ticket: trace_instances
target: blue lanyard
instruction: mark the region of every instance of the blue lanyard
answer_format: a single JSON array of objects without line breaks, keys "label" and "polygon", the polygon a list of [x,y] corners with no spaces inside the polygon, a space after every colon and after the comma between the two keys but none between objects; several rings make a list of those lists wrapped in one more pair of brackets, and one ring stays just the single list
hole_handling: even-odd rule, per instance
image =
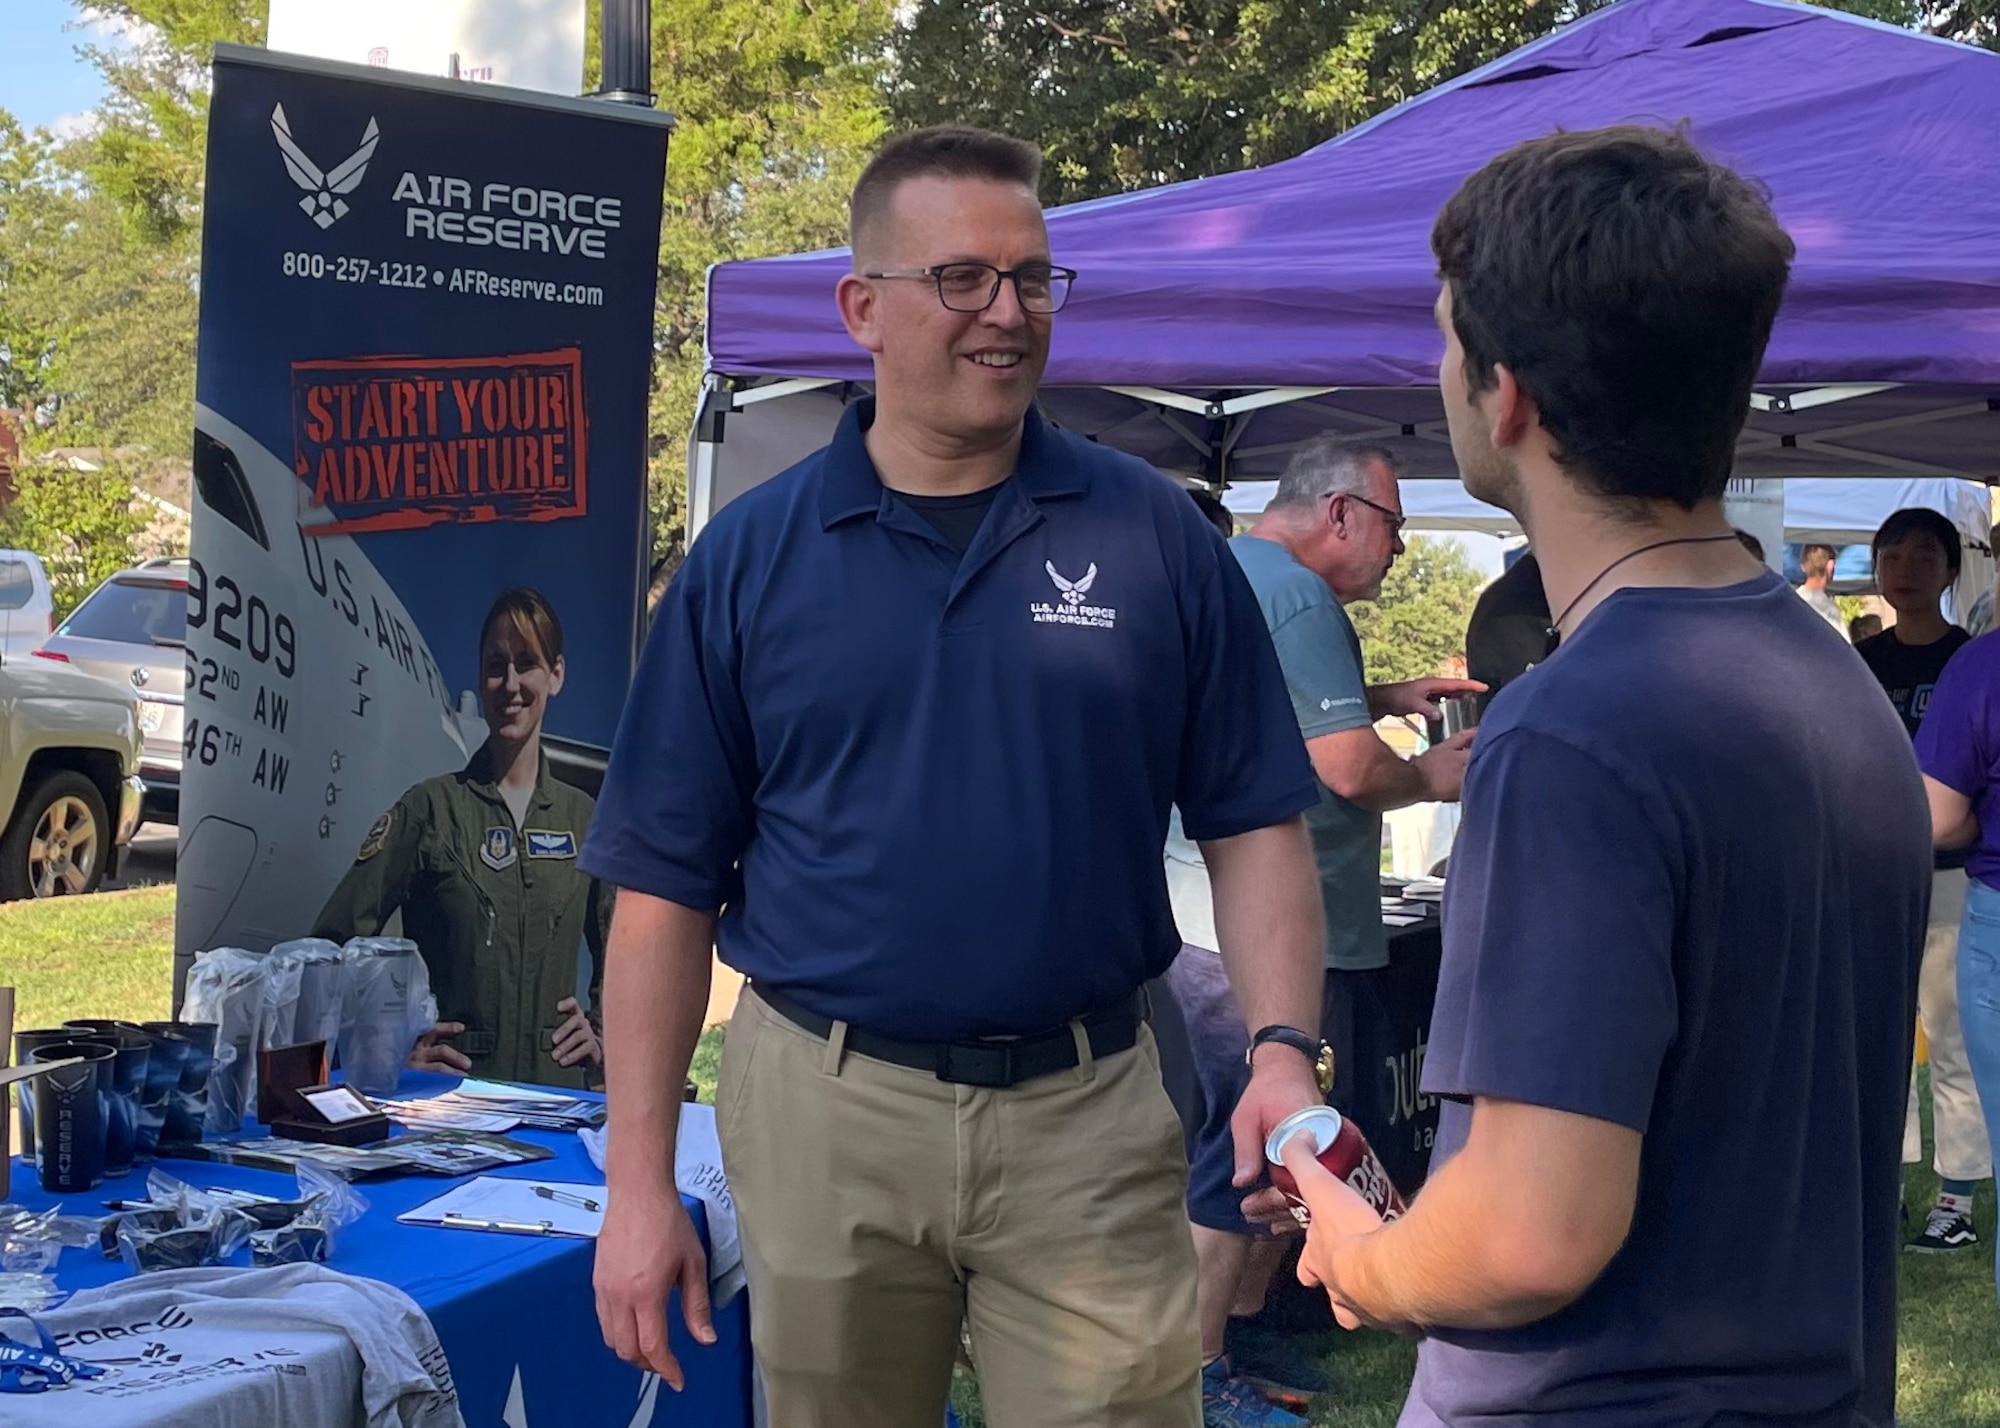
[{"label": "blue lanyard", "polygon": [[46,1328],[24,1310],[6,1306],[0,1309],[0,1318],[17,1317],[26,1321],[39,1340],[39,1348],[0,1335],[0,1393],[38,1393],[57,1386],[66,1386],[78,1379],[93,1379],[103,1376],[106,1371],[98,1365],[63,1356]]}]

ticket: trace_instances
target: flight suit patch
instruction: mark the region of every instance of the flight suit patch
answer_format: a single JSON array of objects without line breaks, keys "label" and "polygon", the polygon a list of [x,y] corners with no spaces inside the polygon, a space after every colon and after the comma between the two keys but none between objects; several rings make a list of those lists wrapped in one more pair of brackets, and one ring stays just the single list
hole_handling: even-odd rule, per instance
[{"label": "flight suit patch", "polygon": [[373,824],[364,838],[356,856],[356,863],[365,862],[380,852],[385,845],[393,826],[393,812],[385,812]]},{"label": "flight suit patch", "polygon": [[514,828],[506,826],[494,826],[486,829],[481,848],[481,859],[493,870],[502,870],[514,864],[518,854]]},{"label": "flight suit patch", "polygon": [[527,829],[525,833],[528,858],[533,859],[573,859],[577,856],[576,839],[573,831],[559,831]]}]

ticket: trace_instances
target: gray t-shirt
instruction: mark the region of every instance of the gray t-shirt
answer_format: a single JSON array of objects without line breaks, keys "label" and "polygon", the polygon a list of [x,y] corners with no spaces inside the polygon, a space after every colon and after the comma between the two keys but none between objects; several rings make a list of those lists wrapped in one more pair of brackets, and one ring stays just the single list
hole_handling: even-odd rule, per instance
[{"label": "gray t-shirt", "polygon": [[[1250,535],[1238,535],[1228,542],[1258,601],[1273,641],[1304,740],[1371,726],[1361,650],[1353,625],[1323,580],[1302,566],[1284,546]],[[1305,813],[1317,866],[1326,921],[1326,966],[1362,971],[1388,965],[1388,952],[1380,911],[1381,817],[1344,800],[1322,785],[1319,804]],[[1176,810],[1166,847],[1167,881],[1177,924],[1185,942],[1217,949],[1209,878],[1199,848],[1184,837]]]}]

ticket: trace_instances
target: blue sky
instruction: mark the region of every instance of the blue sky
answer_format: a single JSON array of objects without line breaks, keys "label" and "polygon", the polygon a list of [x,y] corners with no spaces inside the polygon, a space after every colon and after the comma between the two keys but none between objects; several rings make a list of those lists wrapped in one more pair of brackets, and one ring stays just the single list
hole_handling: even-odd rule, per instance
[{"label": "blue sky", "polygon": [[81,13],[74,0],[8,0],[5,26],[7,58],[0,72],[0,104],[28,126],[49,125],[93,109],[103,89],[95,70],[77,50],[94,38],[81,28],[66,29]]}]

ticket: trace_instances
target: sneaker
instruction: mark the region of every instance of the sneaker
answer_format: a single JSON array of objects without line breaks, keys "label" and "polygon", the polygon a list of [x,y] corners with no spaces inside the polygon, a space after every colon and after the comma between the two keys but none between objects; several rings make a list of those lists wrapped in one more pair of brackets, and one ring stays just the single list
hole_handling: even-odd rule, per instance
[{"label": "sneaker", "polygon": [[1307,1420],[1271,1402],[1243,1380],[1232,1375],[1228,1359],[1225,1355],[1203,1368],[1201,1377],[1203,1420],[1204,1428],[1306,1428]]},{"label": "sneaker", "polygon": [[1905,1247],[1911,1251],[1919,1253],[1946,1253],[1972,1248],[1978,1244],[1978,1238],[1970,1217],[1940,1204],[1931,1210],[1923,1233]]},{"label": "sneaker", "polygon": [[1253,1327],[1233,1317],[1225,1328],[1225,1351],[1238,1379],[1245,1381],[1266,1397],[1289,1408],[1304,1410],[1313,1399],[1333,1391],[1333,1379],[1318,1359],[1292,1339]]}]

